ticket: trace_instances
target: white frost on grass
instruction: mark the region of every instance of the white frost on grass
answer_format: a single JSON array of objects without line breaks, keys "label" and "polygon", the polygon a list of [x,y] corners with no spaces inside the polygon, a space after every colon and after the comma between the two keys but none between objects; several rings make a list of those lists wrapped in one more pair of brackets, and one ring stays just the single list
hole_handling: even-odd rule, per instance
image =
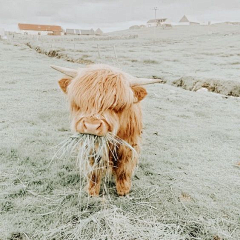
[{"label": "white frost on grass", "polygon": [[185,239],[185,236],[180,236],[180,232],[181,234],[183,229],[175,224],[168,224],[160,223],[153,218],[141,219],[135,216],[131,213],[124,212],[123,210],[113,205],[108,205],[100,211],[93,214],[89,217],[84,219],[77,220],[76,222],[63,225],[57,228],[44,233],[46,239],[57,239],[61,238],[66,239],[80,239],[84,240],[91,239],[107,239],[118,240],[135,239],[150,240],[148,239],[156,240],[160,239],[171,240],[181,240]]}]

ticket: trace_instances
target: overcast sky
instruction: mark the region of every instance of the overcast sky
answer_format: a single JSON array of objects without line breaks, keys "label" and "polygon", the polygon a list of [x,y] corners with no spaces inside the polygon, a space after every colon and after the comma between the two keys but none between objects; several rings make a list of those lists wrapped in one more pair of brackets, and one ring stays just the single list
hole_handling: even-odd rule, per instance
[{"label": "overcast sky", "polygon": [[27,23],[60,25],[64,28],[77,28],[84,29],[93,28],[95,29],[99,27],[104,31],[125,29],[134,24],[146,24],[146,21],[154,18],[154,7],[158,7],[157,14],[157,18],[167,18],[174,22],[178,22],[183,15],[191,16],[193,20],[218,22],[221,21],[240,21],[240,0],[0,0],[0,27],[11,30],[17,30],[17,23]]}]

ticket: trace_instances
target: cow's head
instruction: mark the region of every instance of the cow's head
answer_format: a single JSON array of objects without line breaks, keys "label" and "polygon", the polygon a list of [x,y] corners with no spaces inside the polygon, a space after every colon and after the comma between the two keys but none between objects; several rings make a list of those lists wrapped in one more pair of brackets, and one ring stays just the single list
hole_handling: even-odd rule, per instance
[{"label": "cow's head", "polygon": [[141,85],[153,83],[162,81],[157,79],[150,79],[136,78],[116,68],[111,67],[107,65],[98,64],[94,65],[91,65],[85,68],[77,70],[53,66],[53,68],[63,73],[67,76],[58,81],[63,92],[67,94],[70,103],[72,116],[72,130],[84,134],[91,134],[99,136],[105,136],[109,131],[115,135],[118,133],[121,124],[120,121],[122,115],[133,108],[134,108],[134,104],[138,104],[147,94],[146,90]]}]

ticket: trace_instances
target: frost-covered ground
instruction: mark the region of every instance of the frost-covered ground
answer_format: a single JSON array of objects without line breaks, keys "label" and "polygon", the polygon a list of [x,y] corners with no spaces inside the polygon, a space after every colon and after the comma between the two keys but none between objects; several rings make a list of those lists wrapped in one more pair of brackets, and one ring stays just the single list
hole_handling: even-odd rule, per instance
[{"label": "frost-covered ground", "polygon": [[[239,78],[240,60],[240,49],[239,45],[240,33],[240,29],[238,25],[236,26],[224,24],[219,25],[201,26],[180,26],[167,29],[155,28],[149,28],[138,30],[130,30],[114,33],[108,36],[94,37],[71,36],[59,37],[53,37],[46,36],[36,37],[23,36],[21,42],[25,43],[41,52],[45,52],[49,55],[65,59],[65,60],[82,64],[97,63],[110,63],[118,66],[126,71],[138,76],[152,76],[163,77],[166,82],[173,85],[182,87],[186,89],[195,91],[203,87],[207,88],[211,91],[232,96],[240,96]],[[19,37],[15,37],[14,42],[19,42]]]},{"label": "frost-covered ground", "polygon": [[[1,141],[0,158],[0,239],[165,239],[240,239],[240,149],[239,145],[240,133],[240,98],[225,95],[233,95],[228,91],[224,95],[208,92],[193,92],[174,87],[174,81],[179,86],[188,88],[196,79],[205,84],[216,80],[223,90],[233,85],[236,93],[239,86],[240,64],[240,31],[239,26],[215,25],[211,26],[181,27],[166,30],[158,29],[144,29],[132,32],[126,31],[102,37],[42,37],[38,39],[27,36],[16,36],[6,42],[0,41],[0,79],[1,83],[0,96],[0,137]],[[143,149],[139,166],[133,181],[133,187],[129,197],[118,197],[113,183],[108,184],[109,195],[89,199],[84,193],[79,194],[80,180],[74,159],[58,160],[51,161],[56,145],[70,135],[69,126],[68,106],[63,95],[58,87],[57,81],[62,75],[49,68],[50,64],[77,68],[90,62],[97,63],[101,62],[115,65],[132,74],[143,77],[162,76],[168,84],[156,84],[147,87],[149,95],[143,102],[144,122]],[[55,57],[49,57],[39,52],[48,54]]]}]

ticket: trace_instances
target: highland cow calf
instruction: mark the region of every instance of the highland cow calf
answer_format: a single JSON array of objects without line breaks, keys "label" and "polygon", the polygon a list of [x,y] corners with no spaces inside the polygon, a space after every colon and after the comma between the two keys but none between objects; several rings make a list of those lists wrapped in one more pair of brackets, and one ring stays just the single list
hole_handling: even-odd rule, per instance
[{"label": "highland cow calf", "polygon": [[[99,136],[104,136],[110,133],[131,145],[135,152],[139,153],[141,144],[142,116],[140,102],[147,94],[146,90],[140,85],[145,85],[162,81],[158,79],[152,79],[136,78],[116,68],[100,64],[96,64],[77,70],[53,66],[53,68],[67,75],[58,81],[63,92],[67,95],[70,105],[72,120],[72,130],[78,133],[85,134],[89,134]],[[112,172],[116,179],[116,187],[118,195],[124,195],[128,194],[131,188],[131,181],[133,173],[138,161],[138,156],[133,154],[133,150],[125,145],[119,145],[115,154],[111,154],[111,149],[109,149],[108,168],[110,167]],[[92,196],[98,196],[100,189],[101,179],[105,172],[98,169],[91,172],[88,176],[88,194]]]}]

